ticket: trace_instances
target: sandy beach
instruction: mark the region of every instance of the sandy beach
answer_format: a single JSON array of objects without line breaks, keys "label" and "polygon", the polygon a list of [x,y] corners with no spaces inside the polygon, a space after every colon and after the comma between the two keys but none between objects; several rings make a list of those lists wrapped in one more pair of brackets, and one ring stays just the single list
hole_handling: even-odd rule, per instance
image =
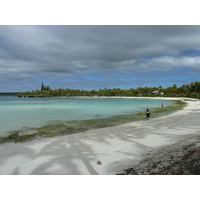
[{"label": "sandy beach", "polygon": [[[76,134],[34,140],[24,143],[7,143],[0,145],[0,175],[54,175],[104,175],[120,173],[124,169],[137,164],[146,156],[154,153],[167,146],[172,145],[189,136],[195,134],[200,134],[200,125],[199,121],[200,117],[200,101],[192,101],[190,100],[184,109],[170,115],[158,118],[141,121],[133,122],[117,126],[92,130]],[[175,100],[175,98],[171,98],[171,100]]]}]

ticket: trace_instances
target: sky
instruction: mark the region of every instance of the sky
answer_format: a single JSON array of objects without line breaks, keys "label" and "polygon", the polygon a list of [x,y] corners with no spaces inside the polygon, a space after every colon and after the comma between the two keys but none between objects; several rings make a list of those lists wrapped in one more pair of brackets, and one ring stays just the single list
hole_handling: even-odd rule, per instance
[{"label": "sky", "polygon": [[164,88],[171,86],[175,84],[179,87],[184,84],[192,82],[199,81],[200,69],[200,26],[186,25],[91,25],[7,25],[0,25],[0,92],[13,92],[30,91],[40,89],[42,81],[45,85],[49,85],[51,89],[68,88],[72,89],[97,90],[107,88],[116,88],[127,89],[141,87],[159,87],[160,85]]}]

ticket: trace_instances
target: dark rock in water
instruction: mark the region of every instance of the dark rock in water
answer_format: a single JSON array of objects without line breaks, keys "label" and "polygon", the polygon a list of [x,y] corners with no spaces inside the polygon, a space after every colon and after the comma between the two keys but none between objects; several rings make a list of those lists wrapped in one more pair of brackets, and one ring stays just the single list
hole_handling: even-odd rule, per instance
[{"label": "dark rock in water", "polygon": [[99,165],[102,165],[102,162],[101,161],[97,161],[98,166]]}]

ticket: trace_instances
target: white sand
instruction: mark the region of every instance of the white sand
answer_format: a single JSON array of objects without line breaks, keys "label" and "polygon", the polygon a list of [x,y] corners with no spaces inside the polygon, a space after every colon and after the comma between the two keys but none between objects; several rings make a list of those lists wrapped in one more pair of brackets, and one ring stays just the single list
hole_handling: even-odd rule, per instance
[{"label": "white sand", "polygon": [[[173,144],[191,134],[200,133],[200,101],[188,101],[188,106],[182,110],[167,116],[155,119],[151,119],[144,121],[130,123],[114,127],[104,128],[92,130],[86,132],[70,135],[40,139],[24,143],[9,143],[0,145],[0,174],[60,174],[85,175],[89,174],[98,175],[115,174],[128,167],[139,162],[145,155],[156,151],[165,145]],[[102,161],[101,165],[97,165],[97,161]]]}]

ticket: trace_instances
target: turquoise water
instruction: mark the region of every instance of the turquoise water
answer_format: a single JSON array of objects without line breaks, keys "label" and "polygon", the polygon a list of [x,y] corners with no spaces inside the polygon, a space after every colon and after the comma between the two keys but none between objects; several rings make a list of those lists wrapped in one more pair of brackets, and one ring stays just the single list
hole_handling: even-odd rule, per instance
[{"label": "turquoise water", "polygon": [[17,130],[21,130],[29,128],[38,128],[47,125],[62,121],[81,120],[94,119],[109,118],[114,116],[123,115],[128,115],[137,113],[141,111],[145,111],[147,107],[149,109],[153,108],[160,107],[162,102],[165,106],[169,106],[175,102],[167,100],[145,99],[123,98],[32,98],[24,98],[4,97],[0,97],[0,136],[5,136],[11,134],[11,132]]}]

